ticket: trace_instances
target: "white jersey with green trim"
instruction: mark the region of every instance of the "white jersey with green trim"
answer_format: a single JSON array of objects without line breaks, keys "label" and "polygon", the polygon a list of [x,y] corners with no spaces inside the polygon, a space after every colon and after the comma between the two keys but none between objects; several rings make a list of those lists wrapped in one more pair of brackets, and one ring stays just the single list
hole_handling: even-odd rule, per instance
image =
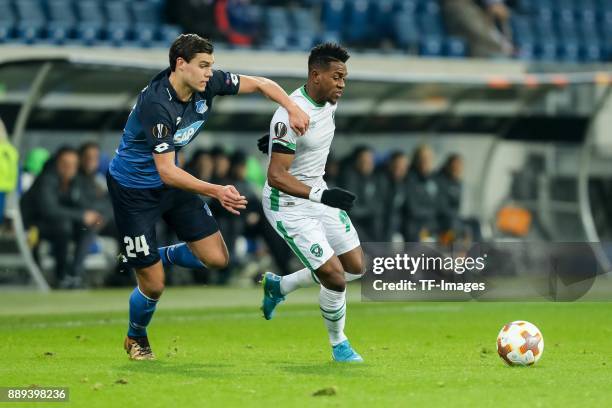
[{"label": "white jersey with green trim", "polygon": [[[323,176],[325,172],[325,166],[335,132],[335,112],[338,105],[328,103],[318,104],[310,98],[302,86],[289,96],[310,118],[310,124],[306,133],[299,137],[291,128],[289,124],[288,112],[282,106],[277,109],[270,123],[270,140],[268,156],[271,156],[273,144],[279,144],[295,152],[295,157],[288,172],[305,184],[312,186],[324,185]],[[269,200],[270,208],[278,210],[279,207],[293,206],[298,205],[309,200],[289,195],[269,186],[267,179],[263,191],[264,202]]]}]

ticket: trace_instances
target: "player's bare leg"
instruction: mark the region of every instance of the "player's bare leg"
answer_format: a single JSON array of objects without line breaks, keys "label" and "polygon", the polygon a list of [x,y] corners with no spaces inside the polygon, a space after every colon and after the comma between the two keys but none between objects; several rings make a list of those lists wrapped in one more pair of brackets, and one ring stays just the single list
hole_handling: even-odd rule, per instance
[{"label": "player's bare leg", "polygon": [[213,234],[197,241],[189,242],[187,244],[194,256],[196,256],[206,267],[220,269],[227,267],[229,260],[229,255],[228,250],[221,233],[218,231]]},{"label": "player's bare leg", "polygon": [[164,290],[165,278],[162,262],[158,262],[148,267],[136,269],[136,274],[138,285],[134,290],[130,298],[130,318],[128,334],[124,342],[124,347],[130,358],[134,360],[151,360],[155,358],[150,346],[146,330],[155,310],[156,305]]},{"label": "player's bare leg", "polygon": [[346,282],[349,282],[358,279],[362,277],[365,271],[364,266],[364,255],[361,246],[359,246],[345,253],[337,256],[339,259],[343,267]]}]

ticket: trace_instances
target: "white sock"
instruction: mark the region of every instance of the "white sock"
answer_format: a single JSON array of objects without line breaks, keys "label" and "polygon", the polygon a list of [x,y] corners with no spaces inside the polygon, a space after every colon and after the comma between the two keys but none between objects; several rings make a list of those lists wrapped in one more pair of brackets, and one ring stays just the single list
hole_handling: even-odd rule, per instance
[{"label": "white sock", "polygon": [[321,285],[319,301],[322,316],[328,332],[330,343],[334,346],[342,342],[347,339],[344,333],[346,307],[346,303],[345,299],[346,291],[339,292],[328,289]]},{"label": "white sock", "polygon": [[298,271],[288,275],[282,277],[280,284],[280,289],[282,294],[286,295],[294,291],[299,288],[314,286],[314,285],[319,283],[314,274],[310,269],[305,268]]},{"label": "white sock", "polygon": [[346,282],[350,282],[361,278],[364,275],[360,274],[355,274],[344,272],[345,280]]}]

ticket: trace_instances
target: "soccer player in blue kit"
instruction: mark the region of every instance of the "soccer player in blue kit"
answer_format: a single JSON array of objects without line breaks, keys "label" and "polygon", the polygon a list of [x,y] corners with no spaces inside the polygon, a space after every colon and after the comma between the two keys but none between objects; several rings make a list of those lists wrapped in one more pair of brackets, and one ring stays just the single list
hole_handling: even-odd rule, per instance
[{"label": "soccer player in blue kit", "polygon": [[[147,335],[147,329],[164,288],[164,265],[174,264],[187,267],[201,267],[222,268],[227,265],[229,257],[225,243],[210,209],[198,195],[205,195],[217,199],[225,209],[237,215],[246,205],[246,199],[231,185],[222,186],[201,181],[178,167],[176,153],[196,137],[211,113],[215,96],[259,92],[283,106],[289,113],[291,129],[301,135],[308,129],[309,118],[278,84],[266,78],[240,75],[213,69],[214,58],[212,42],[193,34],[183,34],[176,39],[169,50],[170,67],[156,75],[140,94],[128,118],[119,147],[106,175],[116,222],[124,244],[122,252],[129,266],[135,269],[138,284],[129,298],[129,327],[124,347],[130,358],[136,360],[149,360],[154,358]],[[157,249],[155,226],[160,217],[172,228],[183,243]]]}]

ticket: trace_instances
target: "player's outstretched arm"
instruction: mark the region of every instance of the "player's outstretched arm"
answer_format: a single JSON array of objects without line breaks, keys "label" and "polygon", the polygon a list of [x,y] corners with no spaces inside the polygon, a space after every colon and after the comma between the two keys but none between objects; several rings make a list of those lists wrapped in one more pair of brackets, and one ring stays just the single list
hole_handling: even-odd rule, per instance
[{"label": "player's outstretched arm", "polygon": [[289,115],[289,122],[290,126],[297,134],[302,135],[308,130],[309,124],[309,117],[287,94],[277,83],[269,79],[262,77],[240,75],[240,84],[239,93],[248,93],[259,92],[276,102],[285,108]]},{"label": "player's outstretched arm", "polygon": [[153,154],[154,161],[162,182],[166,185],[195,193],[212,197],[218,200],[225,209],[234,214],[239,215],[239,210],[246,208],[247,201],[245,197],[241,195],[234,186],[230,185],[223,186],[209,183],[202,181],[175,165],[175,151],[161,154]]},{"label": "player's outstretched arm", "polygon": [[268,179],[268,184],[272,187],[292,196],[303,198],[322,203],[326,205],[348,211],[352,208],[356,197],[353,193],[339,188],[326,189],[318,187],[313,188],[303,183],[289,173],[289,169],[294,159],[294,155],[277,152],[272,153],[267,175]]}]

